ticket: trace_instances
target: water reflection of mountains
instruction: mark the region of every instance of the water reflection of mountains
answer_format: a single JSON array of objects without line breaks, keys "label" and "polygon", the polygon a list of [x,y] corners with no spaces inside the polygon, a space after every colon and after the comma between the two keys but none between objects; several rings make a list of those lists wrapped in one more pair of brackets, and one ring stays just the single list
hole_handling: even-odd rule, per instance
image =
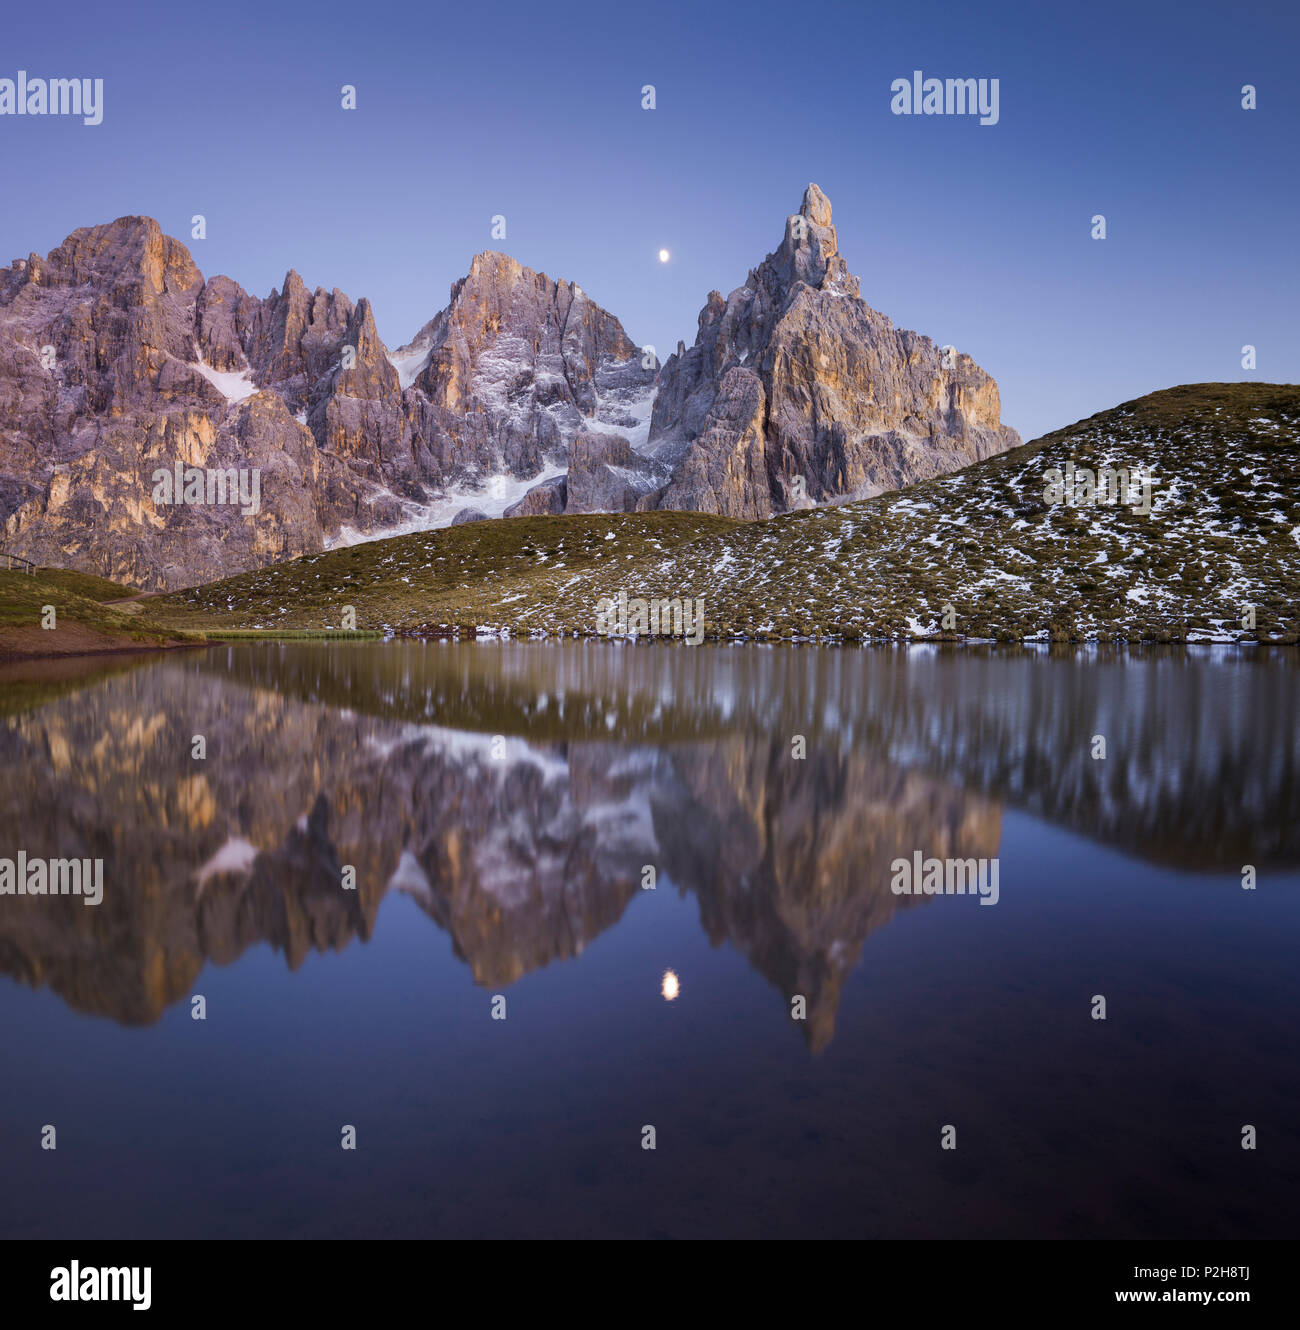
[{"label": "water reflection of mountains", "polygon": [[[5,845],[50,857],[103,857],[106,889],[102,905],[0,897],[0,969],[32,985],[47,984],[75,1008],[130,1023],[148,1022],[189,993],[206,962],[226,963],[265,940],[297,966],[309,952],[367,938],[386,892],[406,891],[451,939],[478,983],[499,987],[550,961],[571,957],[618,920],[639,888],[643,864],[696,899],[709,938],[736,946],[780,992],[808,997],[807,1039],[817,1049],[830,1040],[840,988],[867,936],[907,903],[889,892],[890,861],[913,853],[976,858],[997,855],[1003,803],[1028,810],[1142,856],[1205,867],[1300,862],[1296,788],[1297,677],[1286,657],[1122,656],[1061,660],[1027,654],[362,644],[218,649],[116,672],[0,719],[0,775]],[[356,867],[356,892],[339,888],[342,864]],[[1089,756],[1093,734],[1107,736],[1106,761]],[[207,760],[190,757],[194,734],[207,736]],[[807,740],[803,761],[790,755],[796,734]]]}]

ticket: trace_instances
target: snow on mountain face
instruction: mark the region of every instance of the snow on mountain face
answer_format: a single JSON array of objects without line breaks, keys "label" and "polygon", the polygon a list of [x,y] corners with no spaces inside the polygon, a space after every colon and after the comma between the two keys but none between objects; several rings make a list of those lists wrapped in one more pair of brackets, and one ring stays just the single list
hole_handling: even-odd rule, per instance
[{"label": "snow on mountain face", "polygon": [[[144,217],[75,232],[45,260],[33,255],[0,272],[0,397],[14,408],[0,434],[0,515],[8,548],[41,564],[68,564],[152,589],[196,582],[340,544],[486,516],[678,508],[751,517],[873,493],[950,470],[1006,447],[1016,436],[999,425],[997,386],[963,355],[947,364],[929,340],[899,331],[863,303],[837,249],[828,201],[811,185],[783,243],[727,301],[711,293],[695,346],[672,357],[660,375],[617,321],[573,283],[550,279],[497,252],[479,254],[443,309],[405,346],[390,354],[379,338],[369,301],[306,285],[295,271],[263,301],[222,275],[205,281],[185,248]],[[259,517],[154,503],[141,460],[262,472]]]},{"label": "snow on mountain face", "polygon": [[252,378],[251,370],[235,371],[218,371],[200,361],[192,366],[219,390],[227,401],[234,402],[242,401],[260,391]]},{"label": "snow on mountain face", "polygon": [[534,485],[551,483],[566,474],[566,464],[552,462],[546,466],[540,476],[522,479],[500,471],[480,479],[468,478],[461,484],[449,486],[439,497],[422,502],[405,500],[389,491],[387,495],[401,506],[401,520],[379,531],[359,531],[345,524],[325,545],[330,549],[428,530],[434,530],[453,525],[458,517],[463,521],[500,518],[512,507],[520,502]]},{"label": "snow on mountain face", "polygon": [[[643,464],[640,457],[625,458],[622,447],[623,441],[636,454],[645,452],[655,388],[619,380],[618,374],[627,368],[626,362],[610,362],[605,377],[607,391],[598,393],[595,415],[565,424],[560,431],[568,445],[565,457],[547,462],[541,474],[525,481],[502,471],[481,479],[469,478],[414,513],[401,531],[389,530],[367,538],[449,526],[456,521],[567,511],[623,511],[625,495],[636,499],[662,485],[669,476],[665,468]],[[595,482],[583,488],[577,478],[593,449],[600,453]],[[628,465],[617,465],[620,458]]]},{"label": "snow on mountain face", "polygon": [[593,416],[584,419],[568,441],[568,468],[558,477],[546,477],[503,513],[507,516],[634,511],[651,506],[671,476],[669,468],[649,455],[648,438],[656,385],[639,384],[626,376],[627,365],[614,362],[598,380],[601,389]]},{"label": "snow on mountain face", "polygon": [[653,406],[657,388],[657,384],[652,383],[647,386],[630,388],[615,385],[600,393],[595,416],[583,422],[583,430],[590,433],[618,434],[625,438],[634,451],[644,454],[647,450]]},{"label": "snow on mountain face", "polygon": [[398,373],[399,387],[404,391],[411,386],[428,365],[432,348],[428,341],[417,342],[388,355],[388,359]]},{"label": "snow on mountain face", "polygon": [[[532,272],[503,255],[483,254],[452,291],[451,303],[394,356],[382,346],[368,302],[306,285],[295,271],[263,301],[222,275],[205,281],[183,244],[164,235],[152,219],[129,217],[74,233],[44,260],[35,254],[0,271],[0,396],[7,408],[0,430],[0,513],[6,548],[47,566],[72,566],[152,589],[194,583],[350,541],[450,521],[467,502],[497,516],[537,482],[563,475],[569,442],[598,410],[615,423],[633,420],[621,406],[654,382],[620,324],[572,285]],[[247,520],[234,509],[156,503],[148,480],[155,462],[166,470],[176,459],[200,468],[255,468],[262,479],[259,517]]]}]

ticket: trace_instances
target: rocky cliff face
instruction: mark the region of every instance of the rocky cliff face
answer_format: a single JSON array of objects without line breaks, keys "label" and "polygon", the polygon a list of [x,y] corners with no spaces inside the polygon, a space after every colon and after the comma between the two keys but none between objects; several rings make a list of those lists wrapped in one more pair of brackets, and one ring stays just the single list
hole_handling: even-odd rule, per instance
[{"label": "rocky cliff face", "polygon": [[412,385],[427,404],[427,434],[444,442],[449,466],[526,473],[565,455],[564,446],[590,418],[609,427],[635,424],[624,404],[654,381],[654,368],[641,368],[641,350],[629,339],[617,319],[593,303],[576,284],[548,279],[502,254],[488,252],[475,257],[468,276],[453,286],[450,303],[407,345],[394,354],[405,386]]},{"label": "rocky cliff face", "polygon": [[[997,387],[966,355],[946,355],[927,338],[900,331],[865,304],[839,253],[828,200],[811,184],[780,245],[727,300],[711,292],[692,349],[680,348],[659,373],[611,316],[574,284],[550,279],[499,253],[479,254],[442,309],[408,345],[388,353],[366,300],[307,286],[295,271],[263,301],[223,275],[205,281],[186,248],[145,217],[75,231],[45,259],[34,254],[0,272],[0,544],[42,565],[73,567],[152,589],[193,584],[359,539],[499,515],[679,508],[749,518],[869,494],[955,469],[1012,445],[1016,434],[1000,425]],[[158,474],[177,468],[259,479],[256,505],[158,491]]]},{"label": "rocky cliff face", "polygon": [[712,291],[701,313],[695,346],[680,350],[664,365],[649,436],[650,452],[673,466],[672,483],[641,507],[684,508],[740,518],[759,518],[813,504],[867,497],[959,468],[1020,443],[1016,432],[1001,425],[998,386],[968,356],[940,348],[927,337],[901,330],[866,304],[839,251],[830,202],[815,184],[808,185],[799,213],[787,218],[784,240],[727,299]]},{"label": "rocky cliff face", "polygon": [[[187,251],[148,218],[128,218],[74,233],[44,260],[33,254],[0,274],[0,507],[5,547],[43,564],[81,568],[147,587],[174,586],[234,567],[256,566],[322,546],[334,505],[359,502],[359,489],[341,458],[325,455],[296,412],[306,403],[308,381],[345,337],[351,320],[370,317],[340,294],[317,293],[314,328],[308,322],[305,289],[292,273],[284,295],[258,302],[224,277],[206,284]],[[157,502],[155,470],[173,471],[176,465],[259,473],[259,512],[245,517],[236,505]],[[258,377],[281,390],[258,394]]]},{"label": "rocky cliff face", "polygon": [[[48,566],[71,566],[151,589],[186,585],[319,550],[331,541],[449,520],[463,504],[451,496],[501,472],[520,481],[565,470],[569,440],[586,424],[603,431],[637,423],[625,407],[655,379],[619,323],[572,284],[552,281],[499,254],[483,254],[414,343],[389,357],[367,301],[307,287],[295,271],[263,301],[222,275],[206,282],[183,244],[163,235],[155,221],[136,217],[77,231],[45,259],[33,254],[0,272],[0,535],[4,548]],[[258,505],[177,502],[157,493],[156,470],[171,472],[181,467],[258,476]]]}]

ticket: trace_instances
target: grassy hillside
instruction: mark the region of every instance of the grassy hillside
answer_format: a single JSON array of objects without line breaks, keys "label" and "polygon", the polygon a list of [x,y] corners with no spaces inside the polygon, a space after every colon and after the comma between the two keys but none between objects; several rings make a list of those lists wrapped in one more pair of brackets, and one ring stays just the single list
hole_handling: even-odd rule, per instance
[{"label": "grassy hillside", "polygon": [[[117,605],[103,603],[134,594],[131,589],[91,575],[61,570],[38,569],[34,574],[0,570],[0,661],[144,649],[202,641],[202,635],[157,622],[141,607],[149,601]],[[54,606],[54,628],[42,627],[46,606]]]},{"label": "grassy hillside", "polygon": [[[943,636],[1025,640],[1205,640],[1251,638],[1294,641],[1300,628],[1300,386],[1204,383],[1176,388],[1130,402],[965,470],[871,500],[748,524],[686,512],[531,518],[479,523],[333,551],[150,601],[157,622],[222,629],[340,627],[345,604],[354,606],[357,628],[411,633],[492,628],[523,635],[593,634],[601,597],[702,597],[710,636],[830,640]],[[1075,468],[1130,467],[1157,478],[1148,515],[1135,512],[1137,494],[1109,507],[1044,502],[1045,472]],[[1253,605],[1255,629],[1242,629],[1242,614]]]},{"label": "grassy hillside", "polygon": [[38,569],[36,576],[44,583],[94,602],[101,603],[112,602],[139,595],[138,589],[93,574],[63,569]]},{"label": "grassy hillside", "polygon": [[397,630],[434,626],[520,625],[542,606],[562,616],[549,626],[571,632],[590,628],[585,588],[609,577],[618,583],[648,563],[670,565],[691,546],[743,529],[747,524],[701,514],[670,512],[562,517],[548,516],[487,521],[352,546],[175,593],[152,602],[151,612],[168,622],[222,629],[255,628],[317,629],[342,627],[344,605],[355,608],[357,627]]}]

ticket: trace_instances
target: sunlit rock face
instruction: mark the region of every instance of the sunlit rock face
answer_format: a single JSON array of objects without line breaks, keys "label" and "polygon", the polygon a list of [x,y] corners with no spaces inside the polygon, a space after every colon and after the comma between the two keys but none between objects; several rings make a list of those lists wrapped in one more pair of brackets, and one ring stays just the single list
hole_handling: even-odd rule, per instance
[{"label": "sunlit rock face", "polygon": [[[78,230],[45,258],[33,254],[0,272],[0,536],[8,549],[43,565],[74,567],[153,590],[193,584],[377,534],[446,524],[467,507],[490,516],[680,508],[749,518],[874,493],[963,466],[1018,441],[1000,422],[997,386],[966,356],[946,353],[866,306],[839,252],[829,203],[811,184],[778,249],[726,300],[713,291],[700,316],[697,341],[662,367],[576,284],[539,274],[501,253],[480,253],[439,314],[392,354],[380,339],[369,301],[306,285],[295,270],[263,300],[222,275],[205,280],[186,247],[143,216]],[[231,504],[169,501],[157,478],[179,464],[206,473],[256,472],[260,481],[256,512]],[[508,496],[493,507],[484,496],[504,480]]]},{"label": "sunlit rock face", "polygon": [[[570,439],[583,427],[610,431],[637,423],[628,406],[642,398],[655,375],[619,324],[572,283],[551,280],[500,254],[482,254],[452,291],[450,305],[391,358],[378,334],[369,301],[319,287],[312,293],[294,270],[263,300],[225,276],[205,281],[186,247],[146,217],[127,217],[75,232],[44,259],[34,254],[0,271],[0,537],[7,549],[46,566],[74,567],[154,590],[191,584],[319,550],[328,542],[441,521],[436,502],[443,494],[501,474],[525,484],[546,469],[564,469]],[[261,501],[253,514],[231,504],[168,503],[154,474],[179,464],[201,470],[258,472]]]},{"label": "sunlit rock face", "polygon": [[965,354],[946,350],[920,334],[900,330],[861,299],[858,284],[839,252],[830,202],[815,184],[809,184],[799,212],[787,219],[783,242],[725,299],[714,290],[701,311],[696,342],[664,363],[649,436],[650,452],[673,465],[673,480],[642,507],[682,508],[756,519],[811,504],[866,497],[954,470],[1020,443],[1016,432],[1001,424],[998,385]]},{"label": "sunlit rock face", "polygon": [[[206,284],[185,246],[163,234],[151,218],[130,217],[75,232],[45,259],[33,255],[0,273],[0,508],[5,546],[42,564],[80,568],[146,587],[170,586],[320,548],[330,517],[316,496],[349,489],[341,460],[323,455],[308,429],[295,418],[313,340],[286,311],[294,290],[263,304],[223,277]],[[173,505],[157,501],[155,471],[185,467],[257,471],[268,502],[251,518],[234,505]],[[322,297],[314,336],[318,361],[344,338],[350,319],[364,323],[369,310],[354,311],[344,296]],[[283,383],[283,392],[257,395],[259,378]]]}]

